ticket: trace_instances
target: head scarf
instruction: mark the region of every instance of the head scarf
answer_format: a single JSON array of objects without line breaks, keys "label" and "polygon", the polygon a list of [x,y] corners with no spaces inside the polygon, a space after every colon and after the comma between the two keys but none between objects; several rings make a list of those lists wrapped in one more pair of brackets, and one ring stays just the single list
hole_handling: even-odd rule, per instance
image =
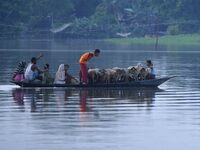
[{"label": "head scarf", "polygon": [[65,65],[64,64],[60,64],[60,65],[56,73],[55,80],[56,81],[65,81]]}]

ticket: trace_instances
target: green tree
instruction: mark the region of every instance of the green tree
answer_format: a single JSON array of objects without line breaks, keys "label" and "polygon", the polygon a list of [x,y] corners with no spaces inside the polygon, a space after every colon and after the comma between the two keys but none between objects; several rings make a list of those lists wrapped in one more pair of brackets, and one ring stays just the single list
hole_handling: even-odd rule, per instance
[{"label": "green tree", "polygon": [[101,2],[103,1],[101,0],[74,0],[72,1],[74,5],[74,12],[76,17],[79,18],[85,17],[89,17],[95,13],[96,8],[100,3]]}]

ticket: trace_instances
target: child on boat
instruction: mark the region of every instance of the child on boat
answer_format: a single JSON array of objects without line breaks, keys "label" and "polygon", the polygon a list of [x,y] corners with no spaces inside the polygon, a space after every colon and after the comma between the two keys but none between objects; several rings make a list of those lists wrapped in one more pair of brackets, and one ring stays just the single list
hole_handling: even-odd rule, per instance
[{"label": "child on boat", "polygon": [[154,71],[153,64],[151,60],[147,60],[146,63],[147,67],[146,70],[148,74],[147,77],[147,79],[155,79],[156,76]]},{"label": "child on boat", "polygon": [[52,84],[53,83],[53,79],[50,74],[49,71],[49,67],[50,67],[48,63],[46,64],[45,64],[42,75],[42,83],[47,84]]}]

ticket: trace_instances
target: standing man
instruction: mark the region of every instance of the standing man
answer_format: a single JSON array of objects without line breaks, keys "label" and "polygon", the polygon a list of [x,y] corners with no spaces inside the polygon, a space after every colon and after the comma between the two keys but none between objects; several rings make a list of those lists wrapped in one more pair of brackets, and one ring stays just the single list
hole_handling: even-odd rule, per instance
[{"label": "standing man", "polygon": [[99,49],[95,49],[94,53],[88,52],[84,53],[80,58],[79,62],[80,64],[80,68],[82,79],[82,84],[87,84],[88,82],[88,73],[87,62],[93,58],[94,56],[97,57],[99,56],[100,52],[100,50]]}]

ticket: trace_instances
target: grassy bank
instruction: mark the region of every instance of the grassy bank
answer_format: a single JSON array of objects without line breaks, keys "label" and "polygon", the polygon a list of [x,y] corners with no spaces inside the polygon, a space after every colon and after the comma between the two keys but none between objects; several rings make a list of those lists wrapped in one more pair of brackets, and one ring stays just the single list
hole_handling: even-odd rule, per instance
[{"label": "grassy bank", "polygon": [[[158,40],[158,43],[162,45],[200,45],[200,34],[188,34],[184,35],[174,35],[160,36]],[[106,41],[111,43],[118,44],[147,44],[155,44],[156,40],[156,38],[154,37],[143,37],[141,38],[118,38],[106,39]]]}]

